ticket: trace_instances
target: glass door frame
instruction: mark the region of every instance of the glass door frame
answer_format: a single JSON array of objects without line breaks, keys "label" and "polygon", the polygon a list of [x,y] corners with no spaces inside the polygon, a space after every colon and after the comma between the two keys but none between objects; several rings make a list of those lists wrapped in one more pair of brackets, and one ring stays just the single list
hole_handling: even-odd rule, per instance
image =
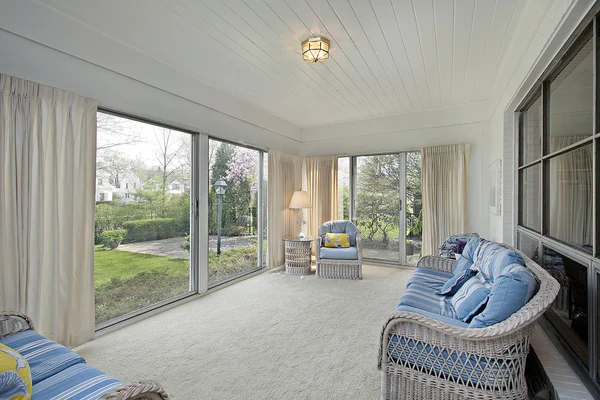
[{"label": "glass door frame", "polygon": [[350,161],[350,188],[349,192],[350,198],[349,204],[350,218],[354,223],[358,225],[357,208],[357,185],[358,165],[357,161],[358,157],[382,156],[389,155],[397,155],[399,158],[399,173],[400,177],[399,194],[399,208],[398,212],[399,222],[398,226],[399,232],[398,262],[382,259],[362,257],[367,260],[397,266],[407,266],[406,243],[407,237],[406,226],[406,187],[407,183],[406,168],[406,153],[415,152],[419,150],[408,151],[353,155],[349,155]]}]

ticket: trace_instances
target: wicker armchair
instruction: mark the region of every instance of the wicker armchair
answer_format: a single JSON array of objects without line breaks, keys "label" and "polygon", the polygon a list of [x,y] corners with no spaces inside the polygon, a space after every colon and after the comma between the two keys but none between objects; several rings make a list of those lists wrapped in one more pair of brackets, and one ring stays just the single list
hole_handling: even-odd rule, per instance
[{"label": "wicker armchair", "polygon": [[[103,400],[167,400],[168,396],[162,386],[156,382],[147,380],[122,385],[107,393],[100,398]],[[19,332],[29,330],[34,330],[34,325],[32,321],[27,315],[13,312],[0,312],[0,339]]]},{"label": "wicker armchair", "polygon": [[[339,279],[362,279],[362,247],[360,234],[354,223],[350,221],[341,220],[339,221],[327,221],[320,229],[320,234],[316,239],[316,246],[315,250],[316,262],[316,277]],[[327,258],[321,258],[322,238],[327,233],[350,233],[355,235],[355,244],[350,246],[356,248],[356,258],[351,259]],[[328,249],[334,251],[338,249]],[[346,249],[339,249],[343,251]]]},{"label": "wicker armchair", "polygon": [[[532,329],[535,322],[553,302],[560,288],[559,284],[543,269],[521,253],[528,267],[539,282],[539,290],[527,304],[507,319],[490,327],[477,329],[462,328],[412,312],[397,312],[390,316],[381,331],[378,366],[381,371],[381,399],[527,399],[527,387],[524,373]],[[451,273],[454,264],[453,260],[427,255],[418,262],[418,266]],[[421,367],[415,366],[415,358],[419,358]],[[446,359],[462,360],[460,362],[445,362]],[[423,349],[415,357],[415,348]]]}]

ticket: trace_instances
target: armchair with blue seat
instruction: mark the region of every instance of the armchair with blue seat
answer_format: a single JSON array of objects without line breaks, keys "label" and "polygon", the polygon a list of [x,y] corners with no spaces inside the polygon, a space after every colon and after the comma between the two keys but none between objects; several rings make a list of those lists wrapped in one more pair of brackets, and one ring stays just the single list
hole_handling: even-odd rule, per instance
[{"label": "armchair with blue seat", "polygon": [[[316,277],[339,279],[362,279],[362,250],[360,234],[356,226],[352,221],[342,220],[324,222],[320,229],[319,235],[316,239]],[[325,247],[325,238],[327,233],[345,233],[349,235],[349,247]]]}]

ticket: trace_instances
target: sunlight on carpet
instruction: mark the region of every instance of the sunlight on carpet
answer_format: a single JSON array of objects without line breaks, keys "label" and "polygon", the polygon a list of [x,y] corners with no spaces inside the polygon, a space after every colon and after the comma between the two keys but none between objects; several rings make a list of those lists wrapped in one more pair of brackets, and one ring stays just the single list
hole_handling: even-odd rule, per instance
[{"label": "sunlight on carpet", "polygon": [[156,380],[164,386],[172,399],[375,399],[379,397],[380,374],[376,367],[380,330],[388,315],[392,313],[412,271],[407,268],[389,268],[364,265],[362,281],[320,279],[313,276],[289,276],[279,271],[261,274],[101,337],[77,349],[91,365],[126,382],[147,379]]}]

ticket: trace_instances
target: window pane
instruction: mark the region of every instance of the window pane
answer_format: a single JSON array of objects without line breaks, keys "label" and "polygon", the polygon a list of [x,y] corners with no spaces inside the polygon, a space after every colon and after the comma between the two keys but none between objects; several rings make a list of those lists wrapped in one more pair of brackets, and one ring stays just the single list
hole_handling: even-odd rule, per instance
[{"label": "window pane", "polygon": [[545,315],[566,342],[580,359],[586,364],[588,360],[588,296],[587,267],[549,248],[544,247],[543,254],[543,260],[533,259],[539,264],[543,265],[543,268],[559,282],[560,288],[558,295]]},{"label": "window pane", "polygon": [[349,208],[350,204],[350,157],[340,157],[338,160],[338,219],[343,220],[350,220],[350,212]]},{"label": "window pane", "polygon": [[593,179],[592,146],[591,144],[550,159],[549,164],[549,185],[546,202],[549,206],[548,232],[551,236],[578,247],[591,253],[593,222]]},{"label": "window pane", "polygon": [[95,287],[96,325],[190,291],[189,233],[190,221],[191,134],[98,112],[96,209],[95,228]]},{"label": "window pane", "polygon": [[519,209],[520,213],[519,220],[519,224],[534,230],[541,231],[540,194],[541,164],[537,164],[520,171],[519,172]]},{"label": "window pane", "polygon": [[553,152],[593,135],[593,71],[592,40],[590,39],[572,60],[550,85],[550,140],[549,151]]},{"label": "window pane", "polygon": [[256,214],[258,197],[258,171],[259,151],[211,139],[209,143],[209,154],[210,158],[209,169],[209,232],[209,287],[218,283],[258,269],[257,224]]},{"label": "window pane", "polygon": [[407,227],[406,260],[408,265],[415,265],[421,256],[422,240],[422,195],[421,172],[421,152],[411,152],[406,154],[406,229]]},{"label": "window pane", "polygon": [[267,259],[267,216],[268,194],[268,155],[265,151],[263,154],[263,185],[261,197],[262,199],[262,212],[263,225],[262,239],[263,237],[262,246],[262,263],[263,267],[266,267]]},{"label": "window pane", "polygon": [[357,157],[357,169],[356,184],[357,188],[356,207],[356,214],[357,224],[361,234],[363,250],[363,257],[368,258],[399,262],[399,212],[400,158],[398,154],[388,155],[366,156]]},{"label": "window pane", "polygon": [[531,106],[531,107],[522,113],[522,131],[520,137],[520,165],[527,164],[541,158],[541,97],[538,97]]},{"label": "window pane", "polygon": [[517,234],[517,248],[526,255],[530,258],[536,261],[538,256],[537,253],[538,241],[533,239],[530,237],[519,232]]}]

